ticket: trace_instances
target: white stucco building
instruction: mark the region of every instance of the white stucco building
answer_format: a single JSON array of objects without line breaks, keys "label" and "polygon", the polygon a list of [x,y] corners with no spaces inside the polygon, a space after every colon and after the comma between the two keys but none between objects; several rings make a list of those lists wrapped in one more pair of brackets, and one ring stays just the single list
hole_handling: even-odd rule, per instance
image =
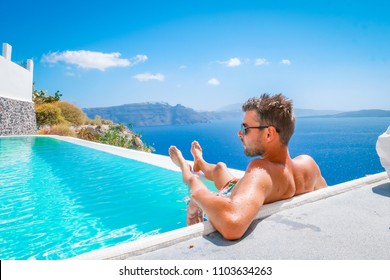
[{"label": "white stucco building", "polygon": [[26,68],[19,65],[11,61],[12,52],[12,48],[8,43],[3,43],[2,50],[2,54],[0,57],[0,135],[10,135],[33,134],[36,132],[36,123],[34,105],[32,101],[33,79],[33,62],[31,59],[27,60]]}]

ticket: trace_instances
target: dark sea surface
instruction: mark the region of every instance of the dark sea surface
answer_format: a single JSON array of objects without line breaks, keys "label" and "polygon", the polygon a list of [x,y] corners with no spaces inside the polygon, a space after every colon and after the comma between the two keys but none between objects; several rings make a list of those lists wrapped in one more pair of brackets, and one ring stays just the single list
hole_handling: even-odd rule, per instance
[{"label": "dark sea surface", "polygon": [[[329,186],[384,171],[376,151],[376,143],[378,136],[385,132],[390,123],[390,118],[297,118],[295,132],[290,141],[289,146],[291,158],[304,153],[313,157],[320,167],[322,173]],[[182,152],[186,159],[191,160],[190,147],[192,141],[197,140],[202,145],[204,158],[211,163],[224,162],[231,168],[244,170],[251,159],[244,155],[242,145],[237,135],[242,119],[217,121],[211,123],[174,126],[134,127],[133,129],[141,134],[143,141],[155,148],[157,154],[168,155],[168,149],[170,145],[176,145]]]}]

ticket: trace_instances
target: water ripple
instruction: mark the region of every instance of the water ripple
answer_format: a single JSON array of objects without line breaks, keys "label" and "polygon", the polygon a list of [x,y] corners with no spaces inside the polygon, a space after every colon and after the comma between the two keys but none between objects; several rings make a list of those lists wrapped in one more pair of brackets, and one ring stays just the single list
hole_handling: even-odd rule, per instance
[{"label": "water ripple", "polygon": [[188,189],[182,182],[180,174],[153,166],[48,138],[12,138],[0,139],[0,204],[1,208],[0,217],[0,259],[64,259],[86,252],[130,241],[185,226],[185,204],[182,199],[188,194]]}]

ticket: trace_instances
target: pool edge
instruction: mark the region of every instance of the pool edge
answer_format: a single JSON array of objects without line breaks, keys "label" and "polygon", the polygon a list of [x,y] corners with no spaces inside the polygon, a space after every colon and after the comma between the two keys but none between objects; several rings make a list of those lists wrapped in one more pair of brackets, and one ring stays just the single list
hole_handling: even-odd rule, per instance
[{"label": "pool edge", "polygon": [[[145,238],[131,242],[89,252],[70,258],[73,260],[122,260],[155,251],[156,250],[166,248],[174,244],[192,239],[198,237],[205,236],[216,231],[209,221],[201,223]],[[304,194],[285,200],[280,201],[265,205],[261,209],[256,216],[254,220],[263,219],[281,211],[289,209],[324,199],[356,189],[372,185],[382,181],[388,181],[389,179],[386,172],[382,172],[342,183],[327,188]]]}]

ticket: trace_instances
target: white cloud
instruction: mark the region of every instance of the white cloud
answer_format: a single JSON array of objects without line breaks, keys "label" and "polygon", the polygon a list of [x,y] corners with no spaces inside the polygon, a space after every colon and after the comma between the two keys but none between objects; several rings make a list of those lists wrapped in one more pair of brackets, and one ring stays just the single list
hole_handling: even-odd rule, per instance
[{"label": "white cloud", "polygon": [[132,77],[134,78],[141,82],[152,80],[164,81],[165,79],[164,75],[163,75],[159,73],[155,74],[148,73],[144,73],[142,74],[138,74]]},{"label": "white cloud", "polygon": [[291,65],[291,61],[287,59],[282,59],[280,63],[286,65]]},{"label": "white cloud", "polygon": [[263,58],[259,58],[255,60],[255,65],[258,66],[262,65],[266,65],[270,64],[268,60],[267,62],[267,59]]},{"label": "white cloud", "polygon": [[103,71],[111,67],[125,67],[132,66],[141,62],[144,62],[148,59],[146,55],[138,55],[130,59],[126,59],[120,58],[121,54],[117,52],[111,53],[94,52],[92,51],[81,50],[77,51],[68,51],[51,53],[43,56],[40,62],[55,64],[62,61],[68,64],[72,64],[76,65],[81,68],[90,69],[97,69]]},{"label": "white cloud", "polygon": [[71,77],[75,76],[75,73],[68,71],[64,74],[67,76],[71,76]]},{"label": "white cloud", "polygon": [[224,64],[228,67],[236,67],[241,65],[242,63],[240,59],[236,57],[234,58],[230,58],[229,60],[225,61],[219,61],[219,63]]},{"label": "white cloud", "polygon": [[220,81],[215,78],[213,78],[209,80],[208,83],[209,84],[215,86],[216,86],[220,85]]},{"label": "white cloud", "polygon": [[187,69],[187,65],[182,65],[178,68],[181,69]]},{"label": "white cloud", "polygon": [[129,60],[131,61],[130,62],[131,66],[136,65],[136,64],[144,62],[148,60],[148,57],[145,55],[137,55]]}]

